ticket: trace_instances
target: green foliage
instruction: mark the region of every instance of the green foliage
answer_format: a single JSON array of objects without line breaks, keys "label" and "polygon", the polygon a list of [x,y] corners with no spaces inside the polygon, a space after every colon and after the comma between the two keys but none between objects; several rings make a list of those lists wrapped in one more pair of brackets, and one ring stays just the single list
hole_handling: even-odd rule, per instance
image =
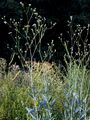
[{"label": "green foliage", "polygon": [[[46,62],[47,63],[36,63],[36,62],[30,67],[28,72],[26,72],[16,69],[9,71],[8,75],[4,76],[6,77],[2,79],[0,79],[0,118],[3,120],[22,120],[29,120],[27,119],[33,120],[32,116],[31,118],[30,116],[33,115],[33,118],[37,113],[38,120],[40,117],[46,120],[46,118],[50,117],[50,119],[60,120],[69,120],[73,119],[77,120],[79,119],[84,120],[88,120],[87,115],[89,116],[90,114],[89,107],[90,109],[90,94],[89,96],[90,88],[90,80],[89,82],[90,75],[90,71],[86,69],[86,67],[85,66],[77,65],[75,61],[68,64],[67,65],[67,71],[66,75],[62,74],[64,82],[65,83],[62,83],[61,78],[57,75],[58,69],[54,69],[53,65]],[[32,110],[34,110],[37,112],[32,112]],[[29,68],[29,63],[28,66]],[[27,113],[28,110],[28,115]]]},{"label": "green foliage", "polygon": [[[7,78],[2,80],[0,80],[0,116],[2,119],[2,120],[6,119],[4,120],[8,119],[6,120],[13,120],[11,119],[16,120],[16,119],[19,120],[21,119],[24,120],[26,119],[26,111],[25,109],[26,105],[29,105],[30,97],[28,97],[28,88],[24,87],[26,86],[21,87],[16,85],[12,79],[7,76]],[[28,100],[29,98],[29,102]]]},{"label": "green foliage", "polygon": [[[37,100],[36,104],[38,105],[39,104],[39,100],[41,101],[43,95],[46,94],[44,95],[48,94],[49,99],[53,99],[51,100],[57,99],[59,105],[59,94],[61,97],[62,91],[62,83],[52,67],[51,65],[49,70],[48,67],[49,67],[48,64],[50,63],[45,63],[41,64],[37,67],[38,62],[37,64],[36,62],[35,66],[36,68],[29,71],[28,72],[28,73],[18,70],[9,72],[5,79],[1,79],[0,82],[0,117],[4,120],[4,119],[11,120],[18,120],[22,119],[23,120],[27,119],[26,108],[27,107],[34,107],[35,104],[33,99],[32,97],[33,95],[36,96]],[[57,103],[56,106],[58,106]],[[45,69],[42,68],[44,67]]]},{"label": "green foliage", "polygon": [[88,71],[87,72],[86,66],[81,67],[80,64],[78,65],[74,62],[76,61],[69,63],[67,67],[68,67],[67,70],[67,74],[64,79],[66,84],[65,85],[64,93],[65,95],[65,101],[63,101],[64,107],[64,114],[63,119],[66,120],[73,120],[71,119],[80,120],[88,120],[87,115],[89,111],[90,107],[89,105],[88,107],[88,105],[90,101],[90,94],[89,96],[90,88],[90,83]]},{"label": "green foliage", "polygon": [[0,58],[0,79],[4,77],[6,68],[7,63],[6,65],[6,60],[4,58]]}]

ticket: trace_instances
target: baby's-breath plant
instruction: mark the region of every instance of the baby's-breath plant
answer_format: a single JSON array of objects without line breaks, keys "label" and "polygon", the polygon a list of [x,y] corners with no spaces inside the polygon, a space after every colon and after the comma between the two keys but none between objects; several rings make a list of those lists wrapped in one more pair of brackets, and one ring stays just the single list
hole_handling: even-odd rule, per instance
[{"label": "baby's-breath plant", "polygon": [[[20,2],[21,7],[23,14],[22,18],[21,18],[18,20],[10,18],[11,19],[7,22],[5,15],[3,18],[2,18],[4,22],[5,25],[6,23],[9,27],[11,31],[8,33],[13,41],[13,44],[12,49],[10,45],[10,49],[11,49],[13,58],[11,62],[9,63],[11,64],[15,56],[18,56],[19,61],[20,60],[22,66],[23,68],[23,64],[24,64],[27,57],[30,59],[28,60],[33,60],[36,54],[38,57],[38,58],[42,60],[42,54],[41,45],[42,39],[47,29],[49,29],[56,24],[51,25],[51,27],[49,28],[47,28],[46,21],[47,20],[43,17],[42,17],[37,13],[36,8],[32,8],[31,5],[32,4],[26,5],[23,4],[25,3]],[[49,44],[49,51],[47,52],[51,52],[51,49]],[[9,44],[8,47],[9,49]],[[53,43],[52,44],[53,46]]]},{"label": "baby's-breath plant", "polygon": [[[4,23],[10,27],[10,32],[8,33],[12,39],[13,41],[13,45],[11,49],[9,45],[8,46],[12,51],[12,56],[9,65],[11,65],[15,56],[19,56],[17,57],[19,58],[23,68],[25,68],[25,65],[28,70],[26,71],[21,71],[18,65],[12,65],[9,69],[9,71],[6,79],[7,85],[3,82],[3,87],[7,89],[5,93],[6,97],[5,96],[2,98],[2,102],[3,100],[5,105],[4,107],[2,103],[2,110],[3,110],[2,114],[3,118],[11,119],[24,120],[26,119],[26,111],[24,110],[28,110],[30,115],[27,119],[34,119],[34,118],[43,120],[53,119],[52,112],[52,108],[55,102],[56,97],[59,92],[58,90],[62,91],[61,90],[61,88],[62,82],[61,84],[60,79],[56,74],[51,65],[47,62],[44,64],[43,62],[46,60],[50,60],[53,54],[53,50],[54,44],[53,39],[51,43],[52,44],[48,44],[48,50],[44,52],[44,55],[42,55],[41,48],[41,42],[46,30],[48,29],[46,25],[46,20],[39,15],[38,14],[35,9],[31,8],[30,4],[25,6],[21,1],[20,3],[21,7],[24,14],[24,17],[20,18],[20,20],[16,20],[11,18],[10,19],[7,23],[6,17],[3,17]],[[40,64],[37,68],[36,66],[38,65],[37,61],[34,67],[33,64],[34,54],[38,53],[42,62],[43,63],[38,63]],[[27,56],[29,57],[30,65],[26,64],[26,60]],[[31,95],[26,95],[29,93]],[[32,68],[35,67],[35,69]],[[48,67],[51,66],[50,68]],[[3,92],[2,88],[1,89]],[[55,99],[54,97],[55,94]]]},{"label": "baby's-breath plant", "polygon": [[61,34],[59,38],[61,40],[63,47],[64,45],[65,52],[64,59],[66,66],[65,71],[66,75],[64,74],[63,76],[65,85],[64,92],[64,101],[62,101],[63,107],[63,112],[62,119],[65,120],[89,120],[88,115],[90,107],[89,105],[90,95],[89,96],[90,88],[90,83],[89,76],[87,68],[89,68],[90,64],[90,51],[89,38],[90,26],[83,26],[79,25],[73,26],[72,20],[73,18],[71,15],[70,20],[69,22],[68,20],[69,31],[66,32],[69,34],[69,41],[64,41],[63,43],[63,34]]},{"label": "baby's-breath plant", "polygon": [[66,40],[63,41],[63,34],[60,35],[59,38],[60,39],[62,44],[64,47],[65,52],[64,57],[65,59],[64,60],[66,63],[67,65],[67,61],[68,62],[76,60],[78,64],[79,63],[83,65],[86,65],[89,69],[90,63],[90,50],[89,37],[90,31],[90,27],[89,23],[87,26],[82,26],[78,24],[76,25],[73,24],[73,17],[71,16],[69,21],[68,22],[68,30],[67,32],[68,36],[68,40],[64,41]]}]

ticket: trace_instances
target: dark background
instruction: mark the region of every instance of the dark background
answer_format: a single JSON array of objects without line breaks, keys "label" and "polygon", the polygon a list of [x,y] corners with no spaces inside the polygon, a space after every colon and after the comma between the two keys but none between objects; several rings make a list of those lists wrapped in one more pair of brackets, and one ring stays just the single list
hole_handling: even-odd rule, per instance
[{"label": "dark background", "polygon": [[[51,61],[55,61],[53,60],[59,61],[57,60],[63,61],[64,50],[61,44],[59,44],[60,42],[58,38],[58,35],[59,37],[60,33],[63,33],[63,36],[64,40],[68,40],[69,38],[66,31],[68,30],[67,24],[67,20],[70,20],[70,16],[73,16],[73,24],[80,24],[84,26],[85,25],[90,24],[90,0],[23,0],[21,1],[25,4],[27,4],[31,3],[33,8],[37,8],[37,12],[42,16],[46,17],[48,23],[51,21],[58,23],[52,28],[54,29],[49,30],[46,32],[44,37],[42,41],[42,50],[44,49],[48,42],[49,44],[53,38],[54,40],[55,48],[57,51],[54,56],[53,56]],[[7,16],[7,20],[9,18],[13,18],[18,19],[23,17],[23,14],[19,2],[20,4],[21,0],[0,0],[0,18],[4,17],[2,16]],[[13,41],[10,39],[8,34],[9,30],[8,26],[2,23],[4,22],[0,19],[0,57],[4,57],[9,63],[11,55],[11,51],[8,49],[7,48],[7,44],[13,46]],[[36,58],[37,60],[37,57]]]}]

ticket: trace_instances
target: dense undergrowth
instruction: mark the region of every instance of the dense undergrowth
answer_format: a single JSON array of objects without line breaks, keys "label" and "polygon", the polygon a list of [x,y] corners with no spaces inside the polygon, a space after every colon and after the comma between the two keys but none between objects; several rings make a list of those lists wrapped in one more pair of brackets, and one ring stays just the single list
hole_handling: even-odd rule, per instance
[{"label": "dense undergrowth", "polygon": [[90,70],[86,70],[86,66],[83,66],[77,65],[75,61],[73,61],[68,64],[67,69],[66,75],[62,74],[64,73],[58,75],[58,69],[54,69],[50,63],[50,67],[48,70],[48,66],[49,67],[47,62],[42,64],[38,63],[35,64],[35,68],[32,68],[27,72],[16,69],[12,70],[6,75],[2,76],[0,80],[0,119],[5,120],[35,120],[33,119],[40,120],[53,120],[51,119],[60,120],[89,120],[90,110],[90,93],[89,95],[90,89]]},{"label": "dense undergrowth", "polygon": [[[73,30],[71,25],[72,20],[72,16],[70,22],[69,20],[70,32],[69,30],[70,37],[71,42],[74,41],[71,45],[70,49],[69,46],[68,41],[64,42],[63,43],[62,36],[59,37],[60,41],[61,40],[65,50],[64,60],[66,65],[63,68],[63,72],[60,68],[60,65],[56,65],[55,63],[50,63],[48,62],[52,56],[53,50],[53,45],[54,47],[53,40],[48,46],[48,50],[44,52],[43,56],[42,54],[41,47],[41,40],[46,30],[48,29],[45,23],[45,19],[44,19],[36,13],[36,10],[31,9],[32,14],[28,12],[30,7],[32,6],[30,4],[27,8],[28,11],[26,11],[27,21],[24,26],[20,26],[20,22],[15,21],[10,19],[10,23],[6,22],[5,17],[3,19],[5,24],[9,25],[11,28],[13,24],[14,32],[14,37],[12,32],[9,32],[14,41],[14,47],[9,49],[13,50],[12,51],[12,56],[11,60],[9,64],[8,73],[6,74],[5,72],[6,62],[4,59],[0,59],[0,120],[90,120],[90,71],[89,67],[90,57],[90,46],[88,43],[88,38],[89,24],[87,27],[75,26],[77,27]],[[15,55],[18,55],[18,58],[21,60],[22,68],[15,64],[11,65]],[[35,53],[36,51],[40,55],[41,61],[42,62],[39,62],[33,61],[33,57]],[[82,33],[86,28],[87,33],[85,38],[83,41],[82,37]],[[24,51],[20,43],[23,38],[25,42]],[[33,15],[35,24],[31,24],[31,29],[30,26],[30,21],[32,18]],[[27,54],[30,54],[28,62],[27,60]],[[21,4],[23,9],[24,9],[24,3],[19,3]],[[33,45],[35,48],[33,51],[33,53],[31,49]],[[37,44],[37,38],[39,42]],[[83,49],[81,49],[81,46],[83,46]],[[28,16],[31,14],[32,16]],[[46,61],[47,59],[48,57],[48,61]]]}]

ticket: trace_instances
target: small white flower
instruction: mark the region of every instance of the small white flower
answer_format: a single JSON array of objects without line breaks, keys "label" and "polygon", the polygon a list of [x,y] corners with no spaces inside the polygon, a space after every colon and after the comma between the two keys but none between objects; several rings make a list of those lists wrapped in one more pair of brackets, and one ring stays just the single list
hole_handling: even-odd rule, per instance
[{"label": "small white flower", "polygon": [[20,18],[20,22],[21,21],[24,19]]},{"label": "small white flower", "polygon": [[36,24],[31,25],[34,27],[36,27]]},{"label": "small white flower", "polygon": [[53,51],[56,52],[56,49]]},{"label": "small white flower", "polygon": [[12,18],[10,18],[10,21],[12,21]]},{"label": "small white flower", "polygon": [[88,27],[90,27],[90,24],[88,24]]},{"label": "small white flower", "polygon": [[42,21],[39,19],[38,18],[37,23],[40,23]]},{"label": "small white flower", "polygon": [[16,22],[13,24],[16,26],[18,26],[18,23]]},{"label": "small white flower", "polygon": [[70,16],[70,20],[72,21],[73,16]]},{"label": "small white flower", "polygon": [[9,35],[13,33],[11,32],[8,33]]},{"label": "small white flower", "polygon": [[23,8],[24,7],[24,3],[22,2],[20,2],[20,4]]},{"label": "small white flower", "polygon": [[4,21],[4,24],[7,24],[7,21]]},{"label": "small white flower", "polygon": [[37,16],[39,14],[36,12],[33,14]]},{"label": "small white flower", "polygon": [[13,19],[13,22],[15,22],[15,19]]},{"label": "small white flower", "polygon": [[33,12],[36,12],[36,8],[35,9],[34,7]]},{"label": "small white flower", "polygon": [[7,16],[2,16],[5,18]]},{"label": "small white flower", "polygon": [[53,27],[54,26],[58,23],[54,22],[56,23],[53,23]]},{"label": "small white flower", "polygon": [[30,25],[26,25],[23,27],[28,28],[30,27]]},{"label": "small white flower", "polygon": [[31,4],[29,4],[29,7],[31,7]]}]

